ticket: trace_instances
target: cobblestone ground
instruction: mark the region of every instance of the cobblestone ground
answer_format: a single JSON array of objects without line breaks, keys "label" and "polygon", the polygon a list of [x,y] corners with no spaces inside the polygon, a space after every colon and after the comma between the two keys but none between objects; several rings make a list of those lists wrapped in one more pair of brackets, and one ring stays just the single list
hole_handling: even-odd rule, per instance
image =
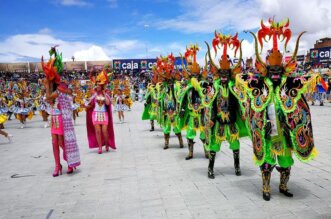
[{"label": "cobblestone ground", "polygon": [[187,153],[187,143],[184,149],[179,149],[177,138],[173,135],[170,140],[170,149],[163,151],[163,134],[158,126],[155,132],[149,132],[149,122],[140,120],[143,104],[136,103],[132,111],[126,113],[126,122],[120,125],[114,117],[116,137],[118,150],[98,155],[96,150],[88,150],[85,123],[85,114],[81,114],[75,127],[81,154],[82,164],[73,175],[64,174],[56,178],[52,178],[54,163],[51,146],[50,130],[42,127],[41,117],[37,116],[27,123],[27,129],[18,129],[19,125],[17,121],[10,121],[5,124],[8,131],[14,135],[14,142],[9,145],[4,137],[0,137],[0,218],[154,218],[301,218],[331,218],[331,108],[331,104],[322,107],[312,106],[315,141],[319,154],[316,160],[304,165],[296,160],[288,187],[294,194],[294,198],[290,199],[278,193],[279,173],[275,170],[272,175],[271,184],[272,199],[269,203],[262,200],[261,190],[261,176],[258,168],[253,164],[251,142],[247,139],[241,140],[241,155],[242,177],[234,176],[232,153],[226,143],[216,158],[215,169],[216,180],[207,179],[207,169],[208,161],[204,158],[202,144],[197,140],[195,147],[195,158],[187,162],[184,158]]}]

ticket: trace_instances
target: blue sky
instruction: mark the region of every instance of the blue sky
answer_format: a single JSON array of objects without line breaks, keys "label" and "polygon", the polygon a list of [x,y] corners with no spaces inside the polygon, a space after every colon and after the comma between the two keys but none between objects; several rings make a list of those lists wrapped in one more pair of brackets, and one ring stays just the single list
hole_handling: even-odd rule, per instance
[{"label": "blue sky", "polygon": [[[147,49],[147,55],[152,58],[158,55],[173,52],[176,56],[180,52],[184,52],[185,46],[191,43],[198,43],[201,47],[199,58],[200,62],[206,50],[204,41],[212,42],[214,29],[227,33],[239,32],[239,38],[244,40],[243,52],[245,57],[253,56],[253,43],[249,35],[243,33],[243,30],[258,30],[260,18],[266,19],[275,15],[278,20],[288,17],[290,18],[294,37],[302,30],[309,30],[300,47],[302,53],[313,46],[314,41],[322,37],[331,36],[331,29],[329,25],[331,21],[331,4],[329,0],[309,1],[292,0],[290,3],[285,0],[181,0],[177,1],[165,0],[71,0],[2,0],[0,18],[0,62],[33,61],[39,61],[42,54],[47,55],[48,48],[52,45],[59,44],[66,60],[74,55],[77,60],[100,60],[118,58],[145,58]],[[309,12],[310,16],[303,16]]]}]

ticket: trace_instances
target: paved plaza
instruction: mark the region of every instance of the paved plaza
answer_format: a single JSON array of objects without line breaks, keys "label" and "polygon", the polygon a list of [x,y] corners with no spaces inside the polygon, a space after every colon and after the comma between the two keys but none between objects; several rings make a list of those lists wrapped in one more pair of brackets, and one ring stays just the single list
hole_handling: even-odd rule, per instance
[{"label": "paved plaza", "polygon": [[155,132],[149,132],[149,121],[141,121],[143,103],[135,103],[132,111],[126,113],[126,123],[120,124],[114,116],[117,150],[98,155],[96,150],[88,150],[85,122],[85,114],[82,112],[75,127],[81,154],[82,164],[73,175],[64,174],[56,178],[52,177],[54,166],[51,143],[50,130],[44,128],[39,116],[34,117],[32,121],[28,121],[26,129],[19,129],[18,121],[10,121],[5,124],[7,130],[14,135],[14,141],[11,145],[1,136],[0,143],[0,218],[114,218],[152,218],[200,218],[204,219],[211,218],[331,218],[331,104],[322,107],[312,106],[312,111],[315,141],[319,154],[316,159],[307,164],[303,164],[296,159],[289,184],[290,191],[294,193],[294,198],[287,198],[278,192],[279,176],[277,171],[273,172],[271,182],[272,199],[268,203],[262,199],[261,188],[262,181],[259,168],[253,164],[251,142],[247,139],[241,140],[241,158],[242,176],[234,176],[232,153],[226,144],[222,147],[222,152],[217,154],[215,166],[215,180],[207,179],[207,170],[208,160],[204,159],[202,144],[196,139],[194,159],[189,161],[184,160],[187,153],[187,142],[184,149],[179,149],[177,139],[173,134],[170,140],[170,149],[163,151],[163,134],[158,126]]}]

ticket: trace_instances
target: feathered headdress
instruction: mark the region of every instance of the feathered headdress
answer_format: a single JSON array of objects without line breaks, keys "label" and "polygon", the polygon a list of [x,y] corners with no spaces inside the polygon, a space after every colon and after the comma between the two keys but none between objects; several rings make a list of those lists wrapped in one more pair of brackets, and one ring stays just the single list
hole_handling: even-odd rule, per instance
[{"label": "feathered headdress", "polygon": [[107,85],[109,82],[109,80],[107,72],[104,68],[102,71],[98,73],[99,74],[95,76],[91,74],[90,79],[94,84],[99,85]]},{"label": "feathered headdress", "polygon": [[[255,66],[257,70],[262,76],[266,76],[267,72],[267,66],[284,66],[285,75],[287,76],[295,70],[296,66],[296,56],[298,51],[299,43],[301,37],[306,31],[300,33],[297,39],[295,47],[293,54],[288,62],[284,63],[283,61],[283,57],[278,48],[278,40],[285,41],[284,46],[284,51],[286,51],[287,45],[292,36],[292,32],[289,26],[289,19],[279,22],[275,22],[271,17],[268,21],[269,25],[267,27],[261,19],[261,27],[256,36],[252,31],[248,32],[253,35],[255,43],[255,47],[256,61]],[[271,38],[273,43],[272,49],[268,55],[265,62],[261,59],[260,54],[258,50],[258,43],[260,45],[262,53],[263,47],[263,41],[268,42]]]},{"label": "feathered headdress", "polygon": [[[200,73],[201,72],[199,64],[197,62],[197,54],[199,50],[199,46],[197,44],[193,45],[192,43],[188,49],[186,46],[186,52],[184,53],[184,57],[181,54],[182,62],[182,73],[185,78],[195,77],[197,76],[201,76]],[[187,67],[185,67],[183,57],[184,58],[185,58],[187,65]]]},{"label": "feathered headdress", "polygon": [[25,80],[22,80],[18,82],[17,85],[18,86],[17,93],[18,93],[24,96],[27,96],[28,92],[28,88],[27,83]]},{"label": "feathered headdress", "polygon": [[160,81],[171,81],[180,80],[181,76],[179,71],[176,71],[175,66],[175,58],[172,53],[167,56],[161,56],[157,58],[156,66],[153,69],[154,74],[154,78],[159,80]]},{"label": "feathered headdress", "polygon": [[[56,49],[57,46],[55,46],[51,48],[49,52],[50,58],[46,64],[44,63],[44,59],[42,55],[41,61],[42,67],[47,80],[51,81],[57,84],[60,84],[61,79],[60,75],[61,75],[63,70],[62,53],[59,54]],[[54,54],[54,58],[53,56]]]},{"label": "feathered headdress", "polygon": [[[242,53],[241,45],[241,41],[238,40],[238,32],[237,34],[233,36],[229,35],[225,35],[219,32],[217,33],[215,30],[215,36],[213,40],[212,39],[212,44],[215,54],[215,58],[217,55],[217,49],[221,47],[218,46],[223,46],[223,52],[219,61],[219,66],[217,66],[214,62],[212,57],[211,56],[209,43],[205,42],[207,46],[208,50],[208,55],[210,63],[213,69],[220,70],[231,70],[231,75],[233,78],[236,73],[240,73],[241,69]],[[231,69],[231,64],[230,60],[228,58],[228,52],[227,54],[228,49],[234,49],[234,55],[235,57],[238,50],[238,48],[240,53],[238,63]]]}]

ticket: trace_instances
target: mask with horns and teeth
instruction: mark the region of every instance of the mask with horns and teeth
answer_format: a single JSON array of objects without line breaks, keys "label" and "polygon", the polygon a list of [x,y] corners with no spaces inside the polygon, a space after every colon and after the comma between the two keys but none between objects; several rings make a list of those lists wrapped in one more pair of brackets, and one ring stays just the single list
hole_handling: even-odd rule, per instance
[{"label": "mask with horns and teeth", "polygon": [[[219,66],[217,66],[214,62],[212,57],[211,56],[210,48],[209,43],[205,42],[207,46],[208,50],[208,56],[210,61],[212,71],[210,72],[216,73],[215,77],[219,77],[222,83],[227,83],[230,78],[235,78],[235,75],[241,71],[242,52],[241,45],[241,41],[238,40],[238,33],[234,36],[229,35],[225,35],[219,32],[218,34],[215,30],[215,37],[212,42],[212,44],[215,54],[215,58],[217,55],[217,49],[221,49],[220,48],[219,46],[223,46],[223,52],[219,61]],[[235,57],[238,50],[239,49],[240,54],[239,59],[237,64],[231,68],[231,63],[229,59],[227,54],[228,48],[230,49],[234,49],[234,53]]]},{"label": "mask with horns and teeth", "polygon": [[[296,66],[296,57],[298,50],[299,43],[301,36],[306,32],[301,32],[298,36],[293,54],[288,62],[284,63],[283,60],[283,56],[280,52],[278,48],[278,41],[279,39],[282,43],[285,39],[284,48],[286,52],[287,45],[292,35],[292,32],[289,27],[289,19],[279,22],[275,22],[274,19],[268,19],[269,26],[266,26],[261,19],[261,27],[256,36],[253,32],[249,32],[254,38],[255,43],[255,47],[256,61],[255,66],[257,70],[262,77],[266,77],[270,78],[274,82],[280,82],[282,75],[288,76],[295,70]],[[263,41],[268,42],[271,38],[273,43],[272,48],[266,58],[266,62],[263,62],[260,56],[260,52],[258,50],[258,43],[263,51]]]}]

